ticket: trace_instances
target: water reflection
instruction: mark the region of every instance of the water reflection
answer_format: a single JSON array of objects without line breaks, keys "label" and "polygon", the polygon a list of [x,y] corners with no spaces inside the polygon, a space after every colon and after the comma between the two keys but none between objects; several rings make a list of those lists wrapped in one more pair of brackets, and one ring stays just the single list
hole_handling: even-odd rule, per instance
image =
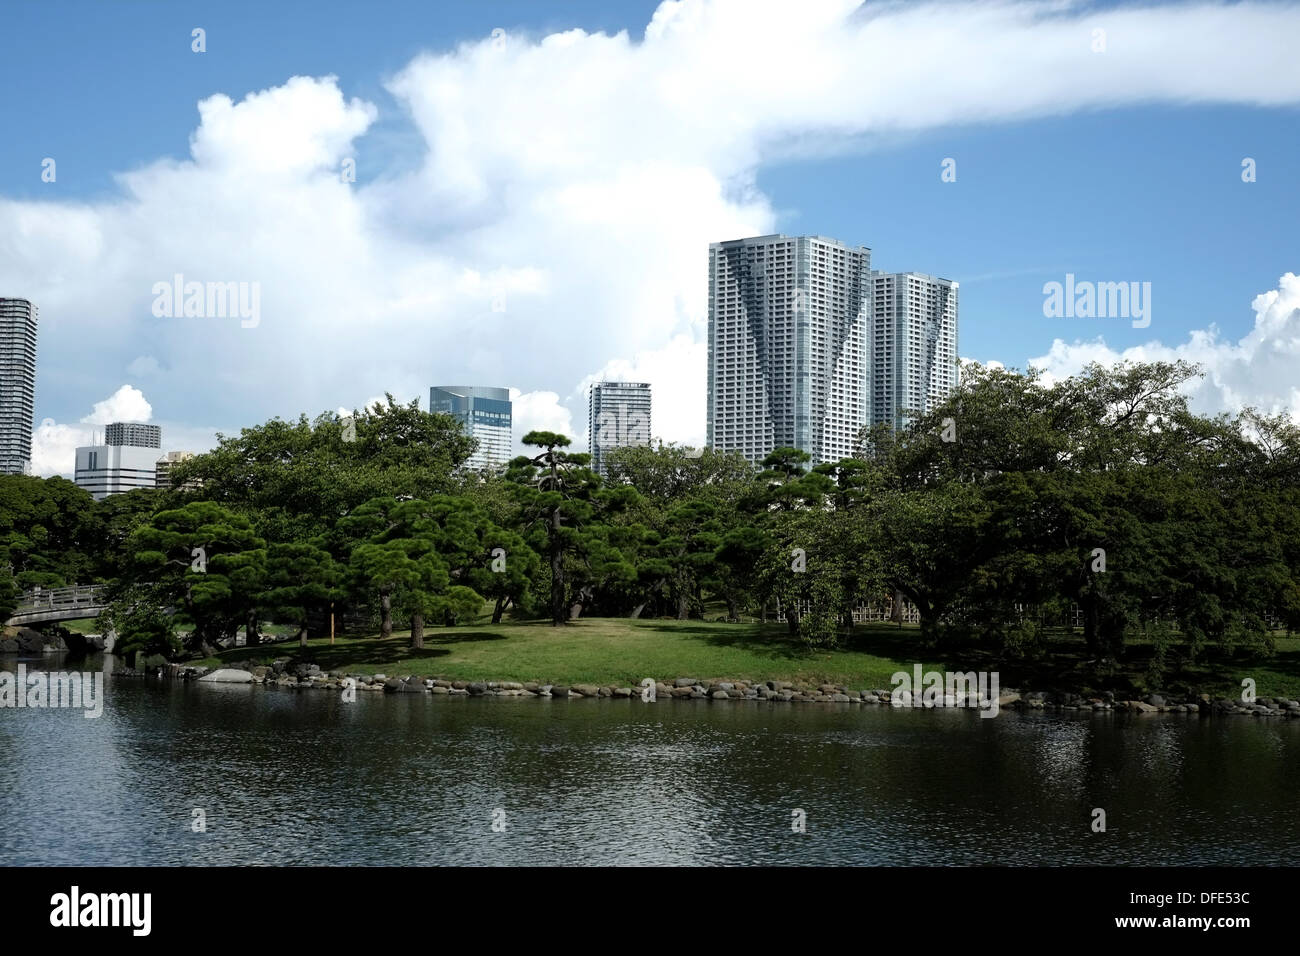
[{"label": "water reflection", "polygon": [[[352,864],[720,864],[1277,863],[1296,858],[1300,840],[1294,796],[1300,786],[1300,721],[1004,713],[993,721],[965,711],[701,701],[481,699],[365,694],[353,705],[328,692],[119,679],[107,681],[104,717],[85,721],[78,712],[0,710],[0,860],[7,863]],[[1090,831],[1094,807],[1107,809],[1107,833]],[[205,810],[208,833],[191,833],[192,809]],[[792,832],[792,809],[807,811],[807,833]],[[492,831],[495,809],[505,810],[506,831]]]}]

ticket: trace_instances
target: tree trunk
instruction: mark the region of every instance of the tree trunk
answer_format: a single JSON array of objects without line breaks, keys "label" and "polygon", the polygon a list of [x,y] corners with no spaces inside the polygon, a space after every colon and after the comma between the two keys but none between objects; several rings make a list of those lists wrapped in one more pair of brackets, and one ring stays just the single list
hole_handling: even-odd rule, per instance
[{"label": "tree trunk", "polygon": [[904,622],[903,607],[904,596],[901,590],[894,588],[892,598],[890,621],[901,626]]},{"label": "tree trunk", "polygon": [[250,610],[246,616],[245,630],[246,646],[252,647],[259,645],[258,619],[256,610]]},{"label": "tree trunk", "polygon": [[300,623],[298,632],[299,646],[301,648],[306,648],[308,643],[308,629],[305,619]]},{"label": "tree trunk", "polygon": [[422,612],[416,612],[411,615],[411,626],[410,630],[411,644],[411,649],[423,649],[424,645],[424,617]]},{"label": "tree trunk", "polygon": [[392,621],[392,612],[391,587],[381,588],[380,594],[381,596],[381,638],[386,639],[391,637],[393,628]]},{"label": "tree trunk", "polygon": [[569,619],[574,620],[578,619],[582,612],[585,602],[589,601],[594,592],[593,588],[589,586],[585,586],[578,591],[569,609]]},{"label": "tree trunk", "polygon": [[634,608],[629,617],[635,619],[639,618],[645,608],[659,591],[659,589],[666,583],[666,578],[659,578],[648,590],[649,596]]},{"label": "tree trunk", "polygon": [[799,618],[793,603],[786,606],[784,614],[790,634],[797,635],[799,631]]},{"label": "tree trunk", "polygon": [[565,622],[565,587],[559,530],[561,526],[560,508],[556,507],[552,512],[551,521],[550,559],[551,569],[551,598],[553,626],[559,626]]},{"label": "tree trunk", "polygon": [[729,592],[724,595],[724,599],[727,605],[728,611],[728,620],[732,622],[739,622],[739,607],[734,595]]},{"label": "tree trunk", "polygon": [[684,588],[680,588],[678,594],[677,620],[685,620],[689,618],[690,606],[690,597],[689,592]]},{"label": "tree trunk", "polygon": [[505,597],[498,597],[494,607],[491,623],[494,625],[500,624],[505,604]]}]

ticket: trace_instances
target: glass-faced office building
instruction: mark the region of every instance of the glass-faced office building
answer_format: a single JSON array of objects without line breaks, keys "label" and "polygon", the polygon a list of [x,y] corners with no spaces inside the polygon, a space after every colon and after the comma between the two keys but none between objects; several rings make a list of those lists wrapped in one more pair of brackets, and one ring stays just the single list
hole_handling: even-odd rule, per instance
[{"label": "glass-faced office building", "polygon": [[459,420],[467,433],[479,440],[478,448],[466,464],[472,469],[491,468],[507,464],[511,458],[512,438],[512,405],[508,388],[476,386],[435,386],[430,389],[429,411],[453,416]]}]

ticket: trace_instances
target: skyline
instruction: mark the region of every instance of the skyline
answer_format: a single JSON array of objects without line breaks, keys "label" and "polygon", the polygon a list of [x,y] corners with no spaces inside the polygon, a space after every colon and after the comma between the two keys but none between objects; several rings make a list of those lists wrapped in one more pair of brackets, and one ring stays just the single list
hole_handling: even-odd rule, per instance
[{"label": "skyline", "polygon": [[[0,295],[32,299],[40,317],[34,474],[71,473],[71,449],[109,420],[161,423],[177,446],[201,451],[247,424],[367,404],[387,391],[408,402],[439,380],[510,383],[518,438],[532,427],[585,436],[587,387],[605,378],[656,384],[656,437],[699,447],[705,436],[706,246],[771,233],[827,235],[880,250],[874,268],[951,277],[962,285],[961,358],[1067,374],[1093,358],[1186,356],[1210,366],[1196,402],[1206,412],[1253,404],[1300,413],[1294,370],[1300,351],[1300,242],[1292,229],[1300,170],[1300,72],[1285,43],[1300,24],[1296,4],[1168,4],[1146,9],[1023,4],[913,5],[863,13],[829,0],[784,16],[766,3],[575,5],[556,15],[520,3],[447,13],[398,4],[407,30],[361,18],[344,42],[300,9],[268,11],[264,36],[232,27],[252,9],[241,3],[165,11],[77,7],[66,34],[42,26],[53,12],[21,6],[3,18],[34,40],[0,68],[9,90],[61,48],[76,48],[79,59],[30,102],[6,101],[6,115],[25,135],[0,157]],[[155,315],[155,285],[179,275],[203,283],[258,283],[259,321]],[[1047,316],[1042,287],[1068,279],[1149,287],[1149,327],[1088,315]],[[204,24],[207,50],[191,51],[191,28]],[[341,164],[352,159],[356,182],[340,182]],[[55,181],[42,181],[44,159],[56,160]]]}]

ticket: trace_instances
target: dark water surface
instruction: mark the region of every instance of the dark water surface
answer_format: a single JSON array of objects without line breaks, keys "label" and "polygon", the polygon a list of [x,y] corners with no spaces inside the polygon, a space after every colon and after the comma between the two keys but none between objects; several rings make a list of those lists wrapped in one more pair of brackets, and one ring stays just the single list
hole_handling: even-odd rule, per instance
[{"label": "dark water surface", "polygon": [[[0,864],[979,864],[983,863],[1288,864],[1300,858],[1300,721],[1235,717],[1015,714],[985,720],[968,711],[919,711],[844,704],[447,697],[362,693],[349,705],[336,692],[107,678],[104,716],[86,720],[78,710],[0,709]],[[1094,807],[1106,811],[1107,833],[1091,832]],[[807,832],[792,833],[792,810],[806,812]],[[205,810],[207,833],[192,832],[193,809]],[[504,811],[505,832],[492,830],[497,810]]]}]

